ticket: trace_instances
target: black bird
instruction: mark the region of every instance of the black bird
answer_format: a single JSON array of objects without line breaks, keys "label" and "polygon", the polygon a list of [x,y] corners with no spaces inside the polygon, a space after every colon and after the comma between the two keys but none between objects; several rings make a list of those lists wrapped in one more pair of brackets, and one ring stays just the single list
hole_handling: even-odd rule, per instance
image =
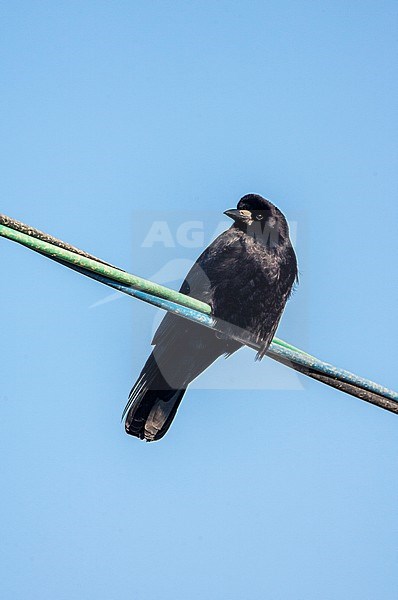
[{"label": "black bird", "polygon": [[[297,261],[289,236],[288,224],[280,210],[269,201],[256,194],[248,194],[240,199],[236,209],[228,210],[224,213],[234,221],[231,227],[216,238],[199,257],[189,272],[181,287],[180,292],[211,304],[213,315],[231,326],[236,326],[251,333],[262,346],[257,358],[262,358],[271,342],[297,276]],[[154,348],[130,394],[123,416],[127,433],[147,441],[155,441],[163,437],[169,428],[188,385],[221,355],[229,356],[243,345],[213,330],[168,312],[155,334],[153,341]]]}]

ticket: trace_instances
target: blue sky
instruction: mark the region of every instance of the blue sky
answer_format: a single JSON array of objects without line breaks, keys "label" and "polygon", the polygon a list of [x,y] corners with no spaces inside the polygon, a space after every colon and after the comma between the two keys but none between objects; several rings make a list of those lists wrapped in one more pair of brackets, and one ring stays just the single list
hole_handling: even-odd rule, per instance
[{"label": "blue sky", "polygon": [[[298,290],[288,304],[278,335],[315,355],[391,387],[396,387],[396,308],[397,128],[397,5],[393,2],[83,2],[4,2],[1,9],[2,212],[51,233],[144,277],[158,276],[173,285],[201,249],[178,241],[177,228],[185,221],[198,221],[206,244],[223,219],[222,213],[247,192],[259,192],[278,204],[295,228],[301,276]],[[185,398],[171,431],[159,444],[145,444],[125,435],[119,419],[128,393],[148,353],[156,310],[126,297],[108,302],[109,290],[5,240],[0,240],[2,269],[0,433],[2,558],[0,570],[0,594],[8,600],[105,600],[124,597],[180,599],[390,600],[396,597],[397,575],[398,423],[395,416],[275,366],[269,359],[255,365],[249,349],[213,367]],[[168,223],[174,245],[142,244],[151,222],[159,218]]]}]

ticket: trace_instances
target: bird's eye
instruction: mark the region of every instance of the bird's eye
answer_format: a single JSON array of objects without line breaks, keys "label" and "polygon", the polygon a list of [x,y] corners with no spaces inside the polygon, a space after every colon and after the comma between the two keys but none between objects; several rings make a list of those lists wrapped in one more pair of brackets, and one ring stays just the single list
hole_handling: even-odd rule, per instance
[{"label": "bird's eye", "polygon": [[258,213],[255,217],[255,219],[259,221],[263,219],[264,217],[263,215],[259,213],[259,215]]}]

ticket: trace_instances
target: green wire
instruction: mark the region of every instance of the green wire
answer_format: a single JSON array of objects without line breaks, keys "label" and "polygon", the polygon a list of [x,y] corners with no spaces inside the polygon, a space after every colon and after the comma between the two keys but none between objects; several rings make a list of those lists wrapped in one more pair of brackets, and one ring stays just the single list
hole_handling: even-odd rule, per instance
[{"label": "green wire", "polygon": [[211,308],[209,305],[191,297],[150,281],[88,258],[46,242],[40,239],[25,234],[21,232],[0,224],[0,235],[6,238],[19,243],[33,250],[37,251],[50,257],[58,259],[81,268],[84,268],[98,274],[112,279],[125,285],[129,285],[138,290],[143,291],[199,311],[205,314],[211,314]]},{"label": "green wire", "polygon": [[[223,333],[222,324],[211,317],[211,308],[208,304],[147,280],[130,274],[56,238],[4,215],[0,215],[0,235],[23,245],[100,282],[154,305],[199,323],[204,326],[216,329],[220,326]],[[314,379],[394,413],[398,413],[398,393],[376,383],[324,362],[280,339],[274,338],[267,354],[276,360]],[[244,335],[241,342],[255,349],[259,349],[258,343],[251,344]]]},{"label": "green wire", "polygon": [[[21,244],[35,251],[42,253],[49,257],[61,260],[78,267],[86,269],[125,285],[129,285],[133,288],[179,304],[188,308],[194,309],[207,315],[211,315],[211,307],[206,303],[161,285],[131,274],[116,268],[54,245],[35,237],[33,237],[4,225],[0,224],[0,236]],[[274,336],[273,342],[280,346],[301,354],[310,357],[311,355]]]}]

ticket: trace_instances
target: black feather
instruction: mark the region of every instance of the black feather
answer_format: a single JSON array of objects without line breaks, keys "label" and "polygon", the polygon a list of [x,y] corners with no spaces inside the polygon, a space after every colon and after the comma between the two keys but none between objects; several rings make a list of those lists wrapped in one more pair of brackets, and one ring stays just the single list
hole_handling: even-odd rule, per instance
[{"label": "black feather", "polygon": [[[237,326],[255,335],[262,348],[256,358],[263,358],[275,333],[286,303],[297,277],[297,266],[296,257],[290,241],[286,219],[276,206],[258,195],[250,194],[243,197],[238,204],[239,215],[231,227],[215,239],[198,258],[181,286],[181,292],[210,304],[214,316],[233,326]],[[188,385],[192,381],[221,355],[230,355],[242,345],[211,330],[172,314],[168,313],[161,323],[153,339],[154,348],[129,396],[129,400],[124,412],[126,432],[147,441],[158,440],[167,432]]]}]

